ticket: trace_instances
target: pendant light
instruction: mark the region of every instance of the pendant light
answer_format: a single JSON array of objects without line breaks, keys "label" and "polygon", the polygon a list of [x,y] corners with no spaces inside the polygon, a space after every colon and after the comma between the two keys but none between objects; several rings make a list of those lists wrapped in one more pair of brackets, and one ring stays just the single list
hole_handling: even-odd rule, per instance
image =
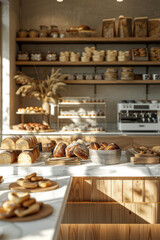
[{"label": "pendant light", "polygon": [[63,2],[63,0],[57,0],[57,2]]},{"label": "pendant light", "polygon": [[123,0],[117,0],[117,2],[123,2]]}]

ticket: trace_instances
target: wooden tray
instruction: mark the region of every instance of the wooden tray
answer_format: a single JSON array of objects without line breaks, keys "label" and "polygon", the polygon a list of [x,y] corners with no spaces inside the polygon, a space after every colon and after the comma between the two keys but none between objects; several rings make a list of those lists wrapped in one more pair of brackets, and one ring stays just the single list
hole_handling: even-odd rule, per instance
[{"label": "wooden tray", "polygon": [[13,222],[22,222],[33,221],[41,219],[46,217],[52,214],[54,210],[53,207],[47,204],[43,204],[43,205],[39,212],[32,215],[27,216],[23,217],[15,217],[8,219],[0,219],[0,221]]},{"label": "wooden tray", "polygon": [[81,164],[80,159],[76,157],[68,158],[64,157],[58,158],[51,157],[49,158],[45,161],[46,166],[47,165],[79,165]]},{"label": "wooden tray", "polygon": [[51,129],[41,130],[36,131],[36,130],[29,131],[27,130],[17,129],[19,128],[15,126],[17,125],[14,126],[13,124],[12,129],[9,130],[16,132],[14,131],[18,131],[20,133],[24,133],[22,132],[29,133],[37,133],[50,132],[55,132],[55,129]]},{"label": "wooden tray", "polygon": [[27,189],[18,185],[16,182],[14,182],[9,185],[9,189],[11,190],[25,192],[33,193],[36,192],[41,192],[50,191],[58,188],[59,186],[59,185],[56,181],[52,181],[52,185],[50,187],[42,188],[38,187],[38,188],[31,189]]},{"label": "wooden tray", "polygon": [[128,149],[127,153],[126,151],[126,156],[131,163],[136,164],[159,164],[160,162],[160,157],[155,155],[156,154],[140,154],[136,151],[133,149]]}]

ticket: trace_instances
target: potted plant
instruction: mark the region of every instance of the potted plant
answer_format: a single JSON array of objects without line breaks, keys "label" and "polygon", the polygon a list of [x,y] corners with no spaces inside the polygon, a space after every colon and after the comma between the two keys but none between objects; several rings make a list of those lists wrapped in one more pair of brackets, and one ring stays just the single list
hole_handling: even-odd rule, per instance
[{"label": "potted plant", "polygon": [[50,76],[47,76],[47,79],[43,80],[35,80],[35,79],[28,76],[21,72],[14,76],[14,80],[15,79],[17,84],[21,84],[23,86],[20,86],[16,92],[17,95],[21,95],[23,97],[33,97],[37,99],[38,100],[42,100],[42,108],[46,110],[46,113],[50,114],[50,107],[49,103],[51,102],[55,104],[60,96],[59,91],[63,89],[67,86],[64,82],[67,75],[60,73],[61,69],[57,69],[56,71],[52,68]]}]

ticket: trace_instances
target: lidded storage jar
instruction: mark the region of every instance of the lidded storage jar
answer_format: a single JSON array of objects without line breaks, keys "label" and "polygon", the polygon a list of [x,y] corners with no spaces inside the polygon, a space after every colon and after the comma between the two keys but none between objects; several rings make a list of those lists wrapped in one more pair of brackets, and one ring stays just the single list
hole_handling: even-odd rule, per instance
[{"label": "lidded storage jar", "polygon": [[44,25],[40,25],[39,32],[39,37],[43,37],[41,38],[46,37],[47,37],[48,33],[48,27]]},{"label": "lidded storage jar", "polygon": [[49,26],[51,27],[49,34],[50,37],[56,38],[60,35],[59,34],[58,26],[54,25]]}]

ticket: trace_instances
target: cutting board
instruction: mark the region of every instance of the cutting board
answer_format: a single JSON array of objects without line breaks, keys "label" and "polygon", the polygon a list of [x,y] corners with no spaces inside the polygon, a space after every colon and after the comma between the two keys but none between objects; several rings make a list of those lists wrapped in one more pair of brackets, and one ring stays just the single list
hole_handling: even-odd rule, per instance
[{"label": "cutting board", "polygon": [[51,157],[49,158],[45,161],[46,166],[47,165],[80,165],[81,163],[79,158],[75,157],[68,158],[64,157],[58,158]]},{"label": "cutting board", "polygon": [[128,151],[126,153],[127,158],[129,159],[131,163],[136,164],[159,164],[160,162],[160,157],[155,154],[141,154],[137,152],[133,149],[128,149]]},{"label": "cutting board", "polygon": [[56,181],[52,181],[52,185],[50,187],[42,188],[39,187],[31,189],[27,189],[18,185],[16,182],[14,182],[9,185],[9,189],[11,190],[25,192],[31,193],[40,192],[50,191],[58,188],[59,186],[57,182]]},{"label": "cutting board", "polygon": [[23,217],[15,217],[8,219],[0,219],[0,221],[13,222],[24,222],[38,220],[46,217],[52,214],[54,210],[53,207],[47,204],[43,204],[43,205],[39,212],[32,215],[27,216]]}]

